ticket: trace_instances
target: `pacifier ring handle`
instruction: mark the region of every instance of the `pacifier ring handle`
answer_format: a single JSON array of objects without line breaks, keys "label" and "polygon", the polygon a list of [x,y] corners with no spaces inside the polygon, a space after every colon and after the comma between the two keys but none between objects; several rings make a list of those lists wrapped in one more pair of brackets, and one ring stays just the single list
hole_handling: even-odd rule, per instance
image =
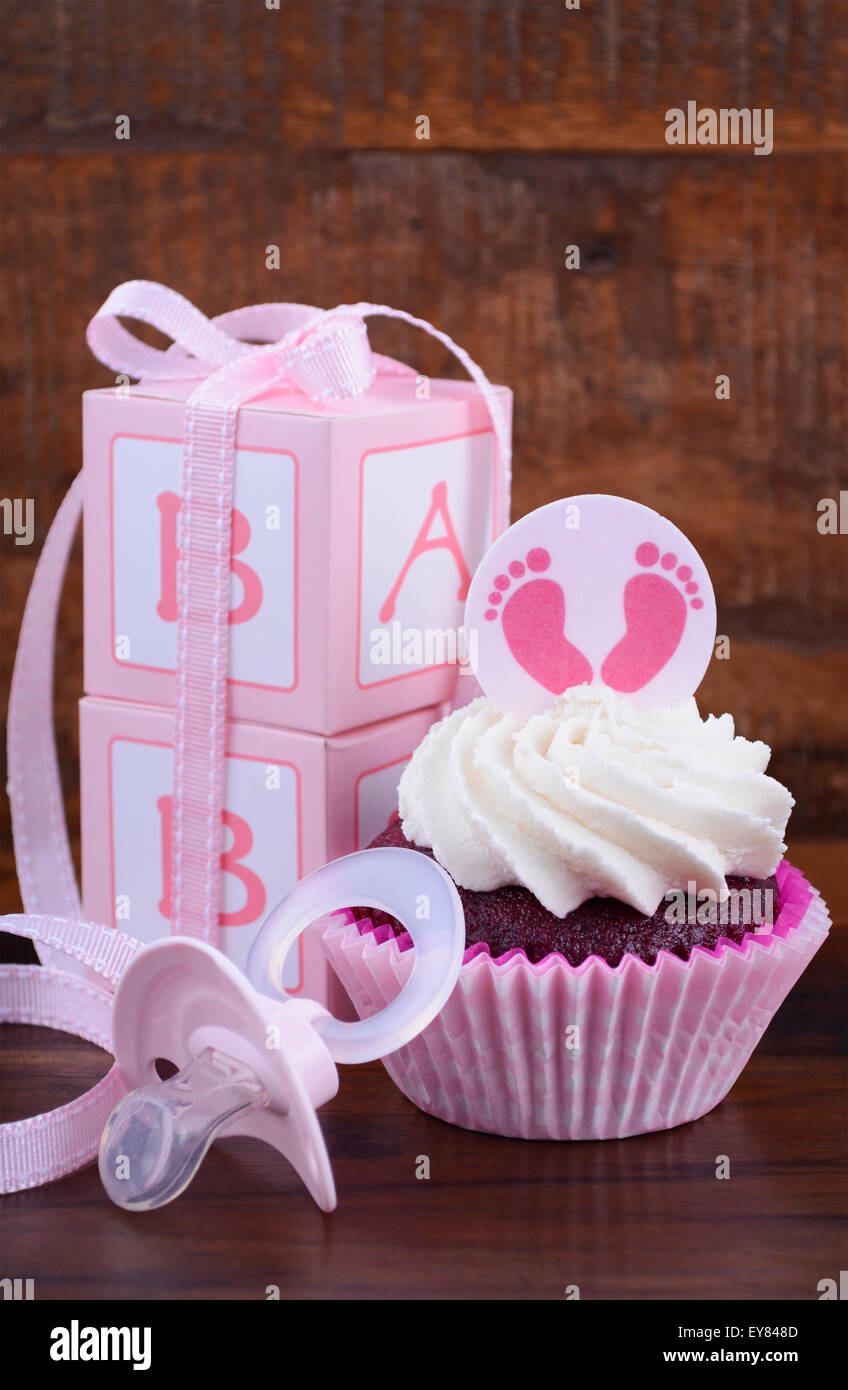
[{"label": "pacifier ring handle", "polygon": [[369,1019],[346,1023],[329,1015],[316,1021],[315,1027],[335,1061],[350,1064],[362,1063],[385,1056],[411,1040],[439,1013],[455,986],[465,947],[464,912],[454,883],[435,861],[415,851],[388,847],[361,851],[329,863],[299,882],[267,918],[255,938],[246,966],[247,978],[261,992],[276,998],[286,998],[283,982],[286,957],[301,935],[316,919],[353,906],[371,907],[395,917],[411,936],[415,950],[412,973],[395,1001]]}]

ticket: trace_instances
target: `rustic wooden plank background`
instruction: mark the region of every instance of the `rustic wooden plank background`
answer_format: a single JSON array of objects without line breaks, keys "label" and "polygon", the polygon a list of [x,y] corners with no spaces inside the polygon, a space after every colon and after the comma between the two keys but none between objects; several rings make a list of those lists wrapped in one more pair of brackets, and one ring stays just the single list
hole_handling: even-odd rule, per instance
[{"label": "rustic wooden plank background", "polygon": [[[37,537],[29,549],[0,534],[0,692],[6,697],[16,634],[36,556],[60,496],[80,464],[80,392],[109,380],[84,347],[84,325],[115,283],[130,276],[163,279],[210,312],[273,297],[330,305],[359,298],[383,300],[435,320],[516,393],[515,517],[563,492],[616,490],[664,510],[687,531],[711,568],[731,659],[714,662],[702,689],[702,708],[735,711],[740,729],[774,745],[773,770],[797,795],[792,834],[823,839],[848,832],[847,719],[848,541],[816,531],[817,503],[848,486],[844,450],[848,421],[846,195],[848,8],[843,0],[584,1],[577,11],[556,0],[280,0],[279,10],[254,0],[5,0],[3,50],[2,385],[5,425],[2,495],[35,498]],[[692,99],[700,105],[774,108],[775,153],[666,146],[664,111]],[[57,696],[61,761],[73,820],[76,784],[76,698],[81,688],[81,584],[74,571],[61,615]],[[453,359],[407,330],[378,326],[373,339],[432,373],[453,373]],[[730,375],[731,399],[715,399],[715,377]],[[268,245],[281,246],[282,269],[265,269]],[[115,139],[115,116],[130,116],[130,140]],[[580,247],[581,269],[565,268],[565,246]],[[9,825],[3,806],[0,839],[8,870]],[[419,115],[430,118],[430,140],[415,138]],[[4,874],[4,907],[14,906],[14,886]]]}]

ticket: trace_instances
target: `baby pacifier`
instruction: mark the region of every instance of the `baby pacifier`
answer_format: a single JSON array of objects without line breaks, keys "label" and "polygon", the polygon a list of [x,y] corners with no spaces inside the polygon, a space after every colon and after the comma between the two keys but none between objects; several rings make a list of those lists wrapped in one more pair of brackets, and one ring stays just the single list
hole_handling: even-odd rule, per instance
[{"label": "baby pacifier", "polygon": [[[337,1200],[331,1166],[316,1110],[338,1091],[337,1063],[357,1064],[383,1057],[410,1041],[432,1021],[450,996],[460,971],[465,943],[463,910],[453,881],[432,859],[400,848],[381,848],[358,852],[324,866],[299,882],[260,927],[247,960],[247,978],[221,952],[195,939],[171,936],[148,945],[129,965],[118,983],[113,1011],[113,1051],[130,1091],[112,1113],[101,1139],[98,1171],[112,1201],[129,1211],[150,1210],[170,1202],[187,1188],[215,1137],[252,1136],[272,1145],[293,1165],[321,1210],[333,1211]],[[313,1000],[286,997],[283,985],[285,960],[303,932],[317,919],[355,904],[382,910],[399,920],[412,938],[416,955],[408,982],[391,1004],[366,1021],[342,1022]],[[168,1079],[160,1080],[155,1066],[165,1058],[179,1069]]]}]

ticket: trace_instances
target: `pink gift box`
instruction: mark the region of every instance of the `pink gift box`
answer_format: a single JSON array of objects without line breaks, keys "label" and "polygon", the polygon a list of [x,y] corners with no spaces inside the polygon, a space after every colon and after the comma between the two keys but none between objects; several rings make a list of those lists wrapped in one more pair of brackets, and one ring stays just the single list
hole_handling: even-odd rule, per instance
[{"label": "pink gift box", "polygon": [[[330,860],[368,845],[396,809],[398,780],[410,755],[441,711],[430,707],[331,737],[231,721],[228,727],[220,947],[242,969],[257,927],[299,877]],[[173,715],[169,710],[89,697],[80,701],[80,732],[83,907],[87,919],[112,925],[146,942],[169,934],[169,920]],[[286,982],[290,992],[319,1000],[338,1013],[347,1002],[319,946],[301,937],[301,952]]]},{"label": "pink gift box", "polygon": [[[229,712],[232,719],[332,734],[450,699],[463,649],[459,631],[468,583],[481,557],[508,521],[508,485],[488,410],[474,384],[413,377],[379,379],[364,397],[321,405],[292,390],[267,393],[239,412],[234,497]],[[170,381],[87,392],[84,398],[85,556],[85,686],[87,693],[161,706],[174,705],[177,616],[176,577],[185,401],[196,382]],[[509,420],[512,393],[498,387],[499,399]]]}]

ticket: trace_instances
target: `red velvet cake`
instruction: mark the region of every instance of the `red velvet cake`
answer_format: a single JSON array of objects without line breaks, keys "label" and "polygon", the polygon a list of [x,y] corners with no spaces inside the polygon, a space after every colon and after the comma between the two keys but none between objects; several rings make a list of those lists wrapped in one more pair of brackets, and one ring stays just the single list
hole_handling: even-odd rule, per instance
[{"label": "red velvet cake", "polygon": [[[717,921],[669,921],[665,902],[650,917],[613,898],[591,898],[561,919],[547,910],[527,888],[514,884],[483,893],[457,886],[465,914],[466,947],[484,946],[495,960],[515,949],[523,950],[530,961],[536,963],[552,952],[560,953],[574,967],[594,954],[615,967],[628,952],[653,965],[660,950],[668,951],[686,960],[694,946],[713,948],[722,937],[738,943],[758,925],[776,920],[781,903],[776,877],[758,879],[734,874],[727,878],[727,887],[743,901],[759,904],[766,910],[756,913],[753,922],[732,921],[732,913],[716,914]],[[434,858],[431,850],[407,842],[397,816],[369,847],[405,847]],[[397,922],[386,914],[358,906],[352,909],[364,932],[385,927],[398,936],[402,931]]]}]

